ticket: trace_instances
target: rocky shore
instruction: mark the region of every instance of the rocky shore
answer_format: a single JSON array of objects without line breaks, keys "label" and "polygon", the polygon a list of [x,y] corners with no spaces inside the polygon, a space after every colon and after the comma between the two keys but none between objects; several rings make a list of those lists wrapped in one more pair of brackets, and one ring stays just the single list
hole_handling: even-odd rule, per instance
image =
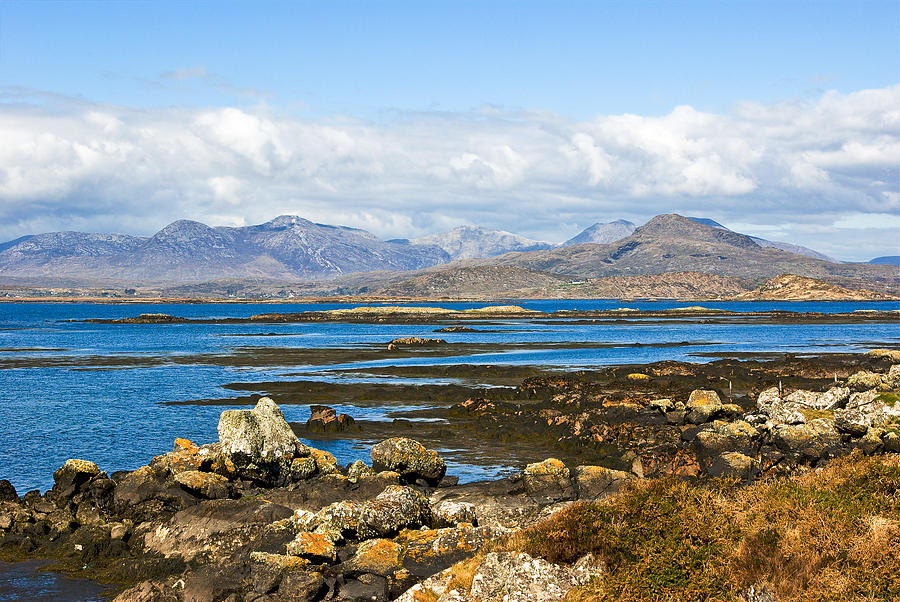
[{"label": "rocky shore", "polygon": [[[624,555],[590,538],[600,532],[611,541],[622,534],[604,530],[636,520],[646,530],[631,543],[652,539],[657,527],[684,510],[629,510],[621,505],[659,490],[665,499],[699,499],[734,487],[747,489],[827,471],[842,458],[897,458],[900,445],[900,352],[880,349],[864,355],[791,358],[777,362],[714,362],[712,367],[672,362],[609,369],[602,372],[530,377],[520,384],[515,402],[474,397],[443,411],[481,439],[540,440],[567,454],[528,465],[521,473],[497,481],[459,484],[438,453],[412,438],[392,436],[371,446],[371,462],[341,466],[331,454],[303,444],[274,401],[262,397],[252,410],[227,410],[220,416],[217,442],[199,445],[183,439],[136,471],[108,473],[89,460],[71,459],[55,472],[52,490],[19,495],[9,482],[0,481],[0,551],[4,559],[54,558],[57,570],[96,579],[118,589],[118,600],[417,600],[557,600],[586,588],[594,592],[609,590],[640,557],[632,551]],[[884,505],[862,518],[896,547],[900,540],[900,504],[893,489]],[[306,428],[324,435],[367,426],[319,406]],[[691,599],[815,599],[788,595],[751,579],[753,588],[733,591],[731,597],[692,594]],[[765,556],[765,545],[752,546],[734,534],[734,555]],[[672,578],[655,597],[626,599],[675,599]],[[860,497],[838,512],[861,512],[870,502]],[[888,487],[896,470],[895,462],[879,478]],[[606,516],[578,523],[586,510]],[[611,520],[607,511],[622,507],[623,514]]]}]

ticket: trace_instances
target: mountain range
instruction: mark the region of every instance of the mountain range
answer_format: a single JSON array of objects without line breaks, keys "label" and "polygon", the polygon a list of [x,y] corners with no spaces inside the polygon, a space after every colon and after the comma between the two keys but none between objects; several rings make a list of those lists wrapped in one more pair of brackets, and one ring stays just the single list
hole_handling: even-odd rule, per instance
[{"label": "mountain range", "polygon": [[263,224],[243,227],[211,227],[188,219],[174,222],[150,237],[72,232],[59,232],[26,236],[0,245],[0,284],[11,285],[27,283],[46,286],[141,285],[164,287],[228,281],[228,290],[242,291],[242,283],[323,283],[300,288],[356,292],[382,289],[440,295],[442,290],[459,289],[460,281],[468,282],[464,288],[489,292],[492,282],[508,281],[511,290],[544,289],[576,280],[672,273],[713,274],[757,283],[783,273],[830,279],[851,288],[900,289],[896,266],[837,262],[817,252],[787,243],[776,243],[736,233],[709,219],[659,215],[640,227],[624,220],[595,224],[559,246],[506,232],[465,226],[444,233],[413,239],[382,240],[363,230],[315,223],[297,216],[281,216]]}]

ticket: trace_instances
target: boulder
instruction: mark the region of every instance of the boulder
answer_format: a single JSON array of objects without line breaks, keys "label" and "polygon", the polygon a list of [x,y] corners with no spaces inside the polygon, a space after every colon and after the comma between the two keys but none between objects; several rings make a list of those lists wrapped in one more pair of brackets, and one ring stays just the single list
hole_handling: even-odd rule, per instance
[{"label": "boulder", "polygon": [[345,567],[349,572],[368,573],[387,576],[391,575],[402,566],[401,561],[404,551],[403,545],[387,539],[372,539],[360,543],[353,558],[346,563]]},{"label": "boulder", "polygon": [[292,555],[285,555],[260,552],[251,552],[250,557],[252,591],[257,594],[269,594],[275,592],[281,583],[285,573],[290,571],[303,570],[309,564],[308,560]]},{"label": "boulder", "polygon": [[687,419],[694,424],[698,424],[706,422],[722,409],[722,403],[716,391],[708,390],[694,390],[690,395],[686,408],[688,412]]},{"label": "boulder", "polygon": [[313,532],[300,532],[286,547],[287,554],[302,557],[314,562],[334,562],[337,558],[337,551],[334,542],[326,534]]},{"label": "boulder", "polygon": [[472,582],[471,596],[476,599],[486,601],[506,601],[553,602],[563,599],[572,588],[588,583],[592,576],[589,572],[577,573],[572,568],[550,563],[540,558],[534,558],[524,553],[489,553],[476,569]]},{"label": "boulder", "polygon": [[815,419],[805,424],[799,425],[782,425],[775,427],[772,431],[773,440],[778,448],[787,455],[803,460],[813,461],[823,458],[833,457],[841,448],[841,436],[837,431],[833,422],[825,419]]},{"label": "boulder", "polygon": [[277,460],[287,456],[292,458],[296,455],[303,455],[303,447],[285,420],[281,410],[269,397],[263,397],[257,403],[253,410],[226,410],[221,414],[218,426],[218,432],[223,452],[233,457],[240,457],[252,462],[267,462]]},{"label": "boulder", "polygon": [[373,470],[361,460],[356,460],[348,466],[347,475],[351,482],[357,482],[361,477],[375,474]]},{"label": "boulder", "polygon": [[725,452],[713,461],[708,471],[709,475],[713,477],[728,477],[749,480],[754,477],[759,473],[759,464],[755,459],[738,452]]},{"label": "boulder", "polygon": [[697,433],[694,444],[698,460],[703,468],[709,468],[714,461],[725,452],[737,452],[741,454],[751,454],[755,453],[759,436],[759,431],[748,423],[742,420],[732,422],[715,421],[711,426]]},{"label": "boulder", "polygon": [[418,491],[410,487],[404,486],[390,486],[373,499],[366,502],[362,507],[361,520],[379,534],[384,536],[393,534],[404,528],[414,528],[430,524],[432,519],[430,506],[427,498]]},{"label": "boulder", "polygon": [[4,479],[0,481],[0,502],[13,502],[18,501],[18,495],[14,487],[9,480]]},{"label": "boulder", "polygon": [[819,409],[830,410],[834,410],[845,406],[851,394],[850,388],[845,387],[833,387],[819,396]]},{"label": "boulder", "polygon": [[433,526],[454,527],[463,523],[467,523],[473,525],[477,524],[476,513],[476,507],[473,503],[448,500],[437,502],[432,508]]},{"label": "boulder", "polygon": [[229,497],[231,490],[228,479],[220,475],[207,472],[195,471],[183,471],[175,475],[175,481],[185,490],[194,495],[208,499],[219,499]]},{"label": "boulder", "polygon": [[897,432],[887,431],[882,436],[883,448],[885,452],[896,453],[900,453],[900,436]]},{"label": "boulder", "polygon": [[446,472],[446,463],[437,452],[427,449],[419,442],[403,437],[395,437],[376,444],[371,450],[372,466],[376,472],[387,470],[399,473],[404,480],[412,482],[418,479],[422,479],[431,484],[436,484],[442,479]]},{"label": "boulder", "polygon": [[403,568],[416,577],[430,576],[466,558],[470,557],[488,542],[511,532],[511,530],[497,527],[474,527],[469,524],[451,528],[410,530],[403,531],[395,541],[403,546],[405,551],[402,558]]},{"label": "boulder", "polygon": [[891,366],[887,374],[882,377],[882,382],[884,387],[891,390],[895,390],[900,389],[900,364],[896,364]]},{"label": "boulder", "polygon": [[100,470],[95,463],[88,461],[76,459],[69,459],[57,470],[53,473],[54,485],[52,489],[54,496],[58,499],[66,499],[70,498],[81,490],[82,486],[92,479],[100,474]]},{"label": "boulder", "polygon": [[354,502],[348,501],[342,501],[333,503],[323,508],[310,520],[308,524],[315,524],[315,531],[325,534],[335,542],[339,542],[349,538],[362,538],[375,536],[375,532],[362,521],[362,506]]},{"label": "boulder", "polygon": [[298,571],[288,571],[283,576],[278,591],[279,599],[294,602],[311,602],[322,599],[324,596],[323,591],[328,591],[322,574],[318,572]]},{"label": "boulder", "polygon": [[310,405],[311,416],[306,423],[306,430],[310,432],[341,432],[349,429],[354,425],[355,421],[352,417],[344,413],[338,414],[332,407],[321,405]]},{"label": "boulder", "polygon": [[850,376],[847,382],[847,387],[853,391],[862,391],[880,388],[883,383],[881,374],[869,371],[860,371]]},{"label": "boulder", "polygon": [[579,499],[593,499],[617,493],[622,485],[636,478],[630,473],[598,466],[583,466],[575,467],[575,474],[574,478]]},{"label": "boulder", "polygon": [[555,458],[549,458],[544,461],[527,465],[523,473],[525,492],[534,497],[546,498],[547,501],[555,501],[575,498],[575,489],[571,481],[569,469],[559,460]]}]

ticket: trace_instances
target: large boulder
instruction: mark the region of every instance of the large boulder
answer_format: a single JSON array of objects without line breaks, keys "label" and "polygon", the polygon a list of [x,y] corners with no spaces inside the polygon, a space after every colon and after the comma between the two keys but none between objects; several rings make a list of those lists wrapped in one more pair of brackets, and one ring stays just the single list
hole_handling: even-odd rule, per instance
[{"label": "large boulder", "polygon": [[222,412],[218,425],[218,433],[223,452],[233,457],[239,457],[251,462],[271,462],[287,456],[292,458],[305,447],[297,438],[286,421],[280,408],[269,397],[262,397],[252,410],[227,410]]},{"label": "large boulder", "polygon": [[0,502],[18,501],[18,495],[15,488],[9,480],[4,479],[0,481]]},{"label": "large boulder", "polygon": [[708,390],[694,390],[690,395],[686,407],[688,412],[687,417],[690,422],[697,424],[705,422],[709,420],[722,410],[723,405],[716,391]]},{"label": "large boulder", "polygon": [[869,371],[859,371],[848,378],[847,387],[854,391],[863,391],[880,388],[884,382],[881,374]]},{"label": "large boulder", "polygon": [[780,450],[787,455],[802,460],[814,462],[822,458],[834,457],[841,448],[842,441],[841,436],[835,428],[834,422],[826,419],[814,419],[805,424],[797,425],[784,425],[776,426],[772,431],[772,436],[775,443]]},{"label": "large boulder", "polygon": [[617,493],[624,484],[636,478],[632,473],[607,468],[601,466],[582,465],[575,468],[574,479],[579,499],[593,499]]},{"label": "large boulder", "polygon": [[561,461],[555,458],[549,458],[544,461],[527,465],[523,473],[525,490],[529,495],[551,501],[574,499],[576,493],[570,477],[570,471]]},{"label": "large boulder", "polygon": [[373,499],[366,502],[362,508],[361,520],[379,534],[383,536],[394,534],[404,528],[414,528],[430,524],[432,519],[431,511],[428,499],[415,489],[405,486],[390,486]]},{"label": "large boulder", "polygon": [[387,470],[399,473],[404,480],[411,482],[421,479],[431,484],[436,484],[443,478],[446,472],[446,463],[437,452],[427,449],[419,442],[403,437],[395,437],[378,443],[372,448],[371,453],[373,468],[376,472]]},{"label": "large boulder", "polygon": [[759,431],[744,420],[739,420],[734,422],[715,421],[711,426],[698,433],[694,442],[698,460],[703,468],[709,468],[724,452],[735,452],[746,455],[754,454],[758,445]]}]

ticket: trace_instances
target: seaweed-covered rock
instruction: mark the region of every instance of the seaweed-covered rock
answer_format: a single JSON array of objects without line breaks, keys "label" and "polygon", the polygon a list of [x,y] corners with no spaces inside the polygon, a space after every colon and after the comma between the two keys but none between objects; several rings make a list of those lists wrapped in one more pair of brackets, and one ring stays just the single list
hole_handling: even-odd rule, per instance
[{"label": "seaweed-covered rock", "polygon": [[376,472],[385,470],[397,472],[406,480],[411,481],[422,479],[430,483],[434,484],[440,481],[446,473],[446,463],[437,452],[428,449],[419,442],[403,437],[395,437],[381,442],[372,447],[371,454],[373,468]]},{"label": "seaweed-covered rock", "polygon": [[349,429],[354,425],[355,421],[352,417],[344,413],[338,414],[332,407],[321,405],[310,405],[311,416],[306,423],[306,430],[309,432],[341,432]]}]

